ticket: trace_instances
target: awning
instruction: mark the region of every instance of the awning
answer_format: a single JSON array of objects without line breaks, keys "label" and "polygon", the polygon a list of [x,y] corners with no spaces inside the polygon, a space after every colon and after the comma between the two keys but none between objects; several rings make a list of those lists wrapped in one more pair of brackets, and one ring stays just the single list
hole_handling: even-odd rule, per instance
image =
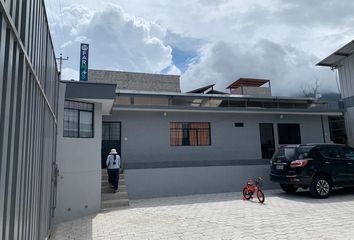
[{"label": "awning", "polygon": [[265,79],[261,79],[243,78],[239,78],[239,79],[228,86],[227,89],[236,89],[242,86],[257,87],[259,87],[265,84],[270,82],[270,80]]},{"label": "awning", "polygon": [[338,66],[339,62],[347,57],[351,56],[354,52],[354,40],[353,40],[335,52],[318,63],[316,64],[319,66],[325,66],[335,68],[339,67]]},{"label": "awning", "polygon": [[66,99],[81,100],[87,101],[95,103],[102,103],[102,115],[110,114],[114,101],[116,97],[116,84],[104,83],[97,83],[78,81],[60,81],[66,84],[65,97]]}]

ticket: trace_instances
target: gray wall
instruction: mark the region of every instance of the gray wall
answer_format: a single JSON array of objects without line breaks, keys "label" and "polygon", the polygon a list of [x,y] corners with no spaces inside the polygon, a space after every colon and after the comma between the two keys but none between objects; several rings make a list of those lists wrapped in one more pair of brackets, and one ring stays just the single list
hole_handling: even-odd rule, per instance
[{"label": "gray wall", "polygon": [[[259,123],[274,123],[274,132],[275,142],[278,143],[277,123],[299,123],[300,125],[302,143],[323,142],[323,136],[321,120],[321,116],[297,115],[285,115],[281,118],[279,114],[246,114],[224,113],[198,113],[168,112],[165,117],[163,112],[133,111],[114,111],[111,116],[102,118],[106,121],[122,121],[122,160],[127,165],[126,175],[128,191],[130,199],[139,198],[168,196],[188,194],[233,191],[240,191],[247,178],[252,177],[263,176],[268,180],[268,160],[261,160],[261,149],[259,129]],[[211,123],[211,146],[170,146],[170,134],[169,123],[174,121],[189,122],[205,121]],[[328,118],[323,116],[326,142],[330,141]],[[234,122],[244,122],[244,127],[234,127]],[[266,182],[264,187],[269,188],[275,186]]]},{"label": "gray wall", "polygon": [[[94,138],[73,138],[63,137],[63,108],[59,109],[58,125],[57,158],[58,167],[59,171],[57,195],[57,206],[55,210],[55,221],[56,223],[80,217],[100,211],[101,191],[101,154],[102,122],[102,117],[101,104],[96,102],[94,112]],[[64,96],[61,96],[59,105],[64,106]],[[61,93],[64,93],[64,86],[62,86]]]},{"label": "gray wall", "polygon": [[56,144],[56,124],[58,89],[58,75],[55,58],[43,1],[14,0],[10,1],[0,1],[0,239],[46,239],[53,225],[53,215],[55,192],[55,177],[54,173]]},{"label": "gray wall", "polygon": [[147,73],[125,72],[121,71],[117,71],[97,70],[89,69],[88,76],[88,82],[94,82],[117,83],[117,90],[126,90],[149,91],[177,92],[181,92],[180,87],[180,76],[178,75],[153,74]]},{"label": "gray wall", "polygon": [[345,114],[344,112],[345,122],[346,132],[348,141],[348,145],[354,147],[354,107],[350,107],[352,108],[347,108]]},{"label": "gray wall", "polygon": [[248,178],[256,178],[260,176],[264,177],[263,189],[278,188],[278,184],[270,182],[269,177],[269,165],[249,165],[247,166],[225,166],[203,167],[169,168],[141,169],[129,169],[125,171],[125,176],[128,188],[129,199],[135,199],[186,195],[211,193],[230,192],[241,192]]},{"label": "gray wall", "polygon": [[[274,128],[275,142],[278,143],[277,123],[300,123],[302,143],[323,142],[323,138],[321,120],[321,116],[297,115],[284,115],[281,119],[279,114],[243,114],[221,113],[197,113],[167,112],[167,116],[164,116],[163,112],[153,112],[143,111],[139,112],[131,111],[114,111],[110,117],[103,116],[104,121],[122,121],[122,156],[126,162],[176,161],[197,160],[210,160],[214,161],[223,160],[236,160],[261,159],[261,150],[259,130],[259,123],[274,123]],[[170,146],[170,122],[174,121],[179,122],[211,122],[211,146]],[[328,118],[324,116],[324,125],[327,142],[330,141]],[[234,122],[244,122],[244,127],[234,127]]]}]

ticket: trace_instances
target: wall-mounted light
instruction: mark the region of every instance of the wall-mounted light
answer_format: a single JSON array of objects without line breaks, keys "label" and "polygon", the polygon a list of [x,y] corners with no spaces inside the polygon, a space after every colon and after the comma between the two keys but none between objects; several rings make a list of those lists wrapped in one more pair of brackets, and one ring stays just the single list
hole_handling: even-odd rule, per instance
[{"label": "wall-mounted light", "polygon": [[279,119],[284,119],[282,118],[284,117],[282,113],[279,117],[281,118]]},{"label": "wall-mounted light", "polygon": [[166,117],[167,115],[166,111],[165,113],[164,111],[163,116]]}]

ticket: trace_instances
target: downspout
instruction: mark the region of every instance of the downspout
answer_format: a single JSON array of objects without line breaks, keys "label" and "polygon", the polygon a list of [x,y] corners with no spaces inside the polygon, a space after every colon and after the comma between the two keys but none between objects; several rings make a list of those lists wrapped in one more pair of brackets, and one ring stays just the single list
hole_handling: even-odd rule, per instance
[{"label": "downspout", "polygon": [[321,115],[321,124],[322,128],[323,142],[326,143],[325,131],[324,128],[323,115]]}]

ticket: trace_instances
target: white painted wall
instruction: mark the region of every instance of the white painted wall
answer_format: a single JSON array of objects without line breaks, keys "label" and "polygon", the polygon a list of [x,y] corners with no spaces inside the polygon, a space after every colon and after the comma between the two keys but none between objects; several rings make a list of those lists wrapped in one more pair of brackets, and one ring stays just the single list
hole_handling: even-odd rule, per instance
[{"label": "white painted wall", "polygon": [[94,138],[63,138],[63,113],[65,84],[60,85],[60,97],[58,119],[57,154],[57,162],[59,170],[57,194],[57,205],[55,211],[55,221],[56,223],[80,217],[100,211],[101,191],[101,149],[102,113],[101,104],[95,102],[94,117]]}]

